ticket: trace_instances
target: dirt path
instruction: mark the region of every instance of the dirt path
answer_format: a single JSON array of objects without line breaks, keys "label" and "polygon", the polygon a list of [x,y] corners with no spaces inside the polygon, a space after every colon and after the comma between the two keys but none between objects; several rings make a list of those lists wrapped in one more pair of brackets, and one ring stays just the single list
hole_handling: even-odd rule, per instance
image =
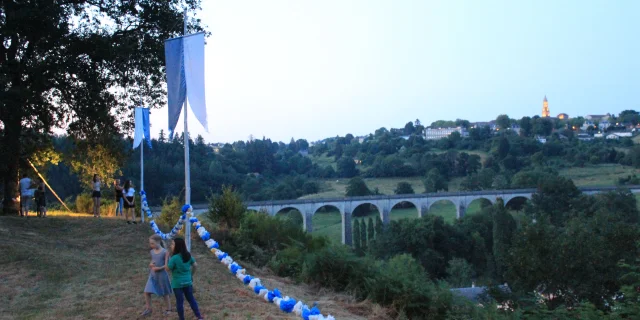
[{"label": "dirt path", "polygon": [[[0,261],[0,319],[137,319],[144,306],[142,292],[147,279],[149,257],[147,239],[151,232],[147,225],[128,225],[120,220],[105,218],[100,220],[86,217],[54,217],[45,219],[9,217],[0,217],[0,252],[3,257]],[[200,266],[194,280],[197,300],[206,319],[300,319],[292,314],[285,314],[274,305],[267,303],[259,298],[231,274],[205,247],[199,239],[194,239],[192,251]],[[350,296],[315,290],[305,285],[298,285],[287,280],[272,276],[265,272],[248,268],[248,273],[261,278],[264,285],[270,289],[277,287],[285,294],[310,304],[317,301],[323,314],[330,314],[339,319],[386,319],[385,311],[368,303],[355,303]],[[160,299],[154,299],[154,315],[149,319],[164,319],[160,314],[163,306]],[[194,318],[186,306],[187,319]],[[178,318],[174,312],[169,319]]]}]

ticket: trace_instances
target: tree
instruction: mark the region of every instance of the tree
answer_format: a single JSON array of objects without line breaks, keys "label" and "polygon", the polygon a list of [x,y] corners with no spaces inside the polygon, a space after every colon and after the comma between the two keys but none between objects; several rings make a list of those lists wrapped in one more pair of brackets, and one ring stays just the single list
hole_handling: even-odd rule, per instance
[{"label": "tree", "polygon": [[525,116],[519,121],[520,129],[520,135],[526,137],[530,137],[533,131],[533,126],[532,119],[529,117]]},{"label": "tree", "polygon": [[499,129],[504,130],[511,128],[511,122],[510,118],[506,115],[504,114],[500,114],[496,119],[496,125]]},{"label": "tree", "polygon": [[413,124],[413,122],[409,121],[411,122],[406,123],[405,127],[404,128],[404,134],[406,135],[410,135],[414,133],[415,132],[415,128]]},{"label": "tree", "polygon": [[365,182],[362,178],[358,177],[351,178],[346,189],[346,196],[348,197],[365,196],[373,194],[367,186]]},{"label": "tree", "polygon": [[339,159],[337,165],[337,173],[339,177],[346,178],[351,178],[357,175],[358,173],[354,160],[350,157],[344,156]]},{"label": "tree", "polygon": [[395,194],[414,194],[414,191],[410,183],[406,182],[399,182],[397,185],[396,189],[394,191]]},{"label": "tree", "polygon": [[[25,143],[27,129],[47,134],[54,127],[65,129],[76,138],[101,143],[103,138],[110,138],[131,127],[133,110],[129,108],[140,103],[140,96],[144,99],[143,104],[152,107],[164,106],[164,40],[183,34],[181,28],[175,28],[183,23],[182,9],[199,10],[200,0],[137,1],[133,2],[112,0],[98,1],[4,1],[0,3],[0,34],[3,43],[0,47],[0,120],[3,125],[0,156],[3,160],[4,212],[12,210],[12,199],[17,193],[18,169],[27,166],[26,161],[36,150],[25,153],[22,147]],[[198,26],[199,20],[189,22],[189,31],[201,30]]]},{"label": "tree", "polygon": [[375,231],[374,220],[370,217],[369,217],[367,225],[367,231],[369,242],[373,241],[373,240],[375,237]]},{"label": "tree", "polygon": [[208,216],[210,220],[216,223],[223,224],[229,229],[235,229],[240,226],[240,222],[246,211],[246,209],[239,194],[233,190],[233,188],[229,186],[222,186],[222,195],[216,195],[210,198]]},{"label": "tree", "polygon": [[363,217],[359,222],[360,226],[361,247],[364,253],[365,252],[367,251],[368,244],[367,237],[367,229],[366,225],[365,220]]},{"label": "tree", "polygon": [[454,258],[448,262],[448,265],[446,271],[448,275],[447,281],[453,288],[467,287],[471,285],[471,281],[473,274],[473,269],[471,265],[464,259],[458,258]]},{"label": "tree", "polygon": [[502,280],[506,271],[507,266],[508,252],[511,246],[511,240],[516,229],[516,223],[512,216],[507,211],[502,200],[500,198],[492,208],[493,220],[493,255],[495,263],[495,267],[496,277],[500,280]]},{"label": "tree", "polygon": [[383,230],[383,223],[381,219],[379,214],[377,214],[375,220],[375,230],[376,238],[380,236],[382,234]]},{"label": "tree", "polygon": [[359,220],[353,220],[353,243],[356,253],[360,254],[362,250],[361,235],[361,230]]},{"label": "tree", "polygon": [[442,190],[448,191],[448,184],[444,177],[440,173],[438,169],[434,168],[429,171],[424,181],[425,193],[433,193]]}]

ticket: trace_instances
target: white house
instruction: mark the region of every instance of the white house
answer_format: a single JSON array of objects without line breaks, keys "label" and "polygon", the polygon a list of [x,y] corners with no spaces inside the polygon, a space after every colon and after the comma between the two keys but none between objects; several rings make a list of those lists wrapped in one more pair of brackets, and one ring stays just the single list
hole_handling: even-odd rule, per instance
[{"label": "white house", "polygon": [[425,128],[425,140],[438,140],[449,136],[454,132],[459,132],[462,137],[466,137],[469,135],[467,130],[462,127],[452,127],[448,128]]}]

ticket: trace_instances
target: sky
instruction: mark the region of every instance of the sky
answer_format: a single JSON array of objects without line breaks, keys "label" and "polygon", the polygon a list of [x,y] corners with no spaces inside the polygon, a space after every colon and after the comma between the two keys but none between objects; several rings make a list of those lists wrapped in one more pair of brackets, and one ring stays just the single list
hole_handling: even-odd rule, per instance
[{"label": "sky", "polygon": [[[288,142],[292,138],[313,141],[344,134],[365,135],[381,127],[398,128],[416,119],[427,125],[439,119],[452,120],[489,121],[504,113],[515,119],[540,114],[544,95],[548,97],[551,114],[567,113],[570,117],[591,114],[617,113],[626,109],[640,109],[640,41],[638,37],[640,1],[574,0],[551,1],[473,0],[347,0],[300,1],[292,0],[203,0],[203,11],[196,13],[211,33],[205,48],[205,84],[209,128],[208,132],[189,114],[189,130],[193,138],[200,133],[207,142],[230,142],[248,139],[250,135]],[[152,135],[157,136],[161,128],[167,131],[167,107],[151,111]],[[175,131],[183,132],[182,118]]]}]

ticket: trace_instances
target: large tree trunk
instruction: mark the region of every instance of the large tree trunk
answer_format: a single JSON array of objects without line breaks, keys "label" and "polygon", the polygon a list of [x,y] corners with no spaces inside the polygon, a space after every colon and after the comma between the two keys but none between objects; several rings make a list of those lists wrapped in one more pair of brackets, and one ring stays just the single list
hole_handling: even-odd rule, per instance
[{"label": "large tree trunk", "polygon": [[14,199],[19,195],[18,186],[18,173],[21,154],[22,150],[20,142],[21,134],[21,125],[20,120],[16,121],[13,119],[5,122],[5,126],[4,137],[2,142],[2,146],[4,149],[4,175],[3,179],[4,183],[3,206],[3,214],[16,214],[19,210],[19,202],[15,202]]}]

